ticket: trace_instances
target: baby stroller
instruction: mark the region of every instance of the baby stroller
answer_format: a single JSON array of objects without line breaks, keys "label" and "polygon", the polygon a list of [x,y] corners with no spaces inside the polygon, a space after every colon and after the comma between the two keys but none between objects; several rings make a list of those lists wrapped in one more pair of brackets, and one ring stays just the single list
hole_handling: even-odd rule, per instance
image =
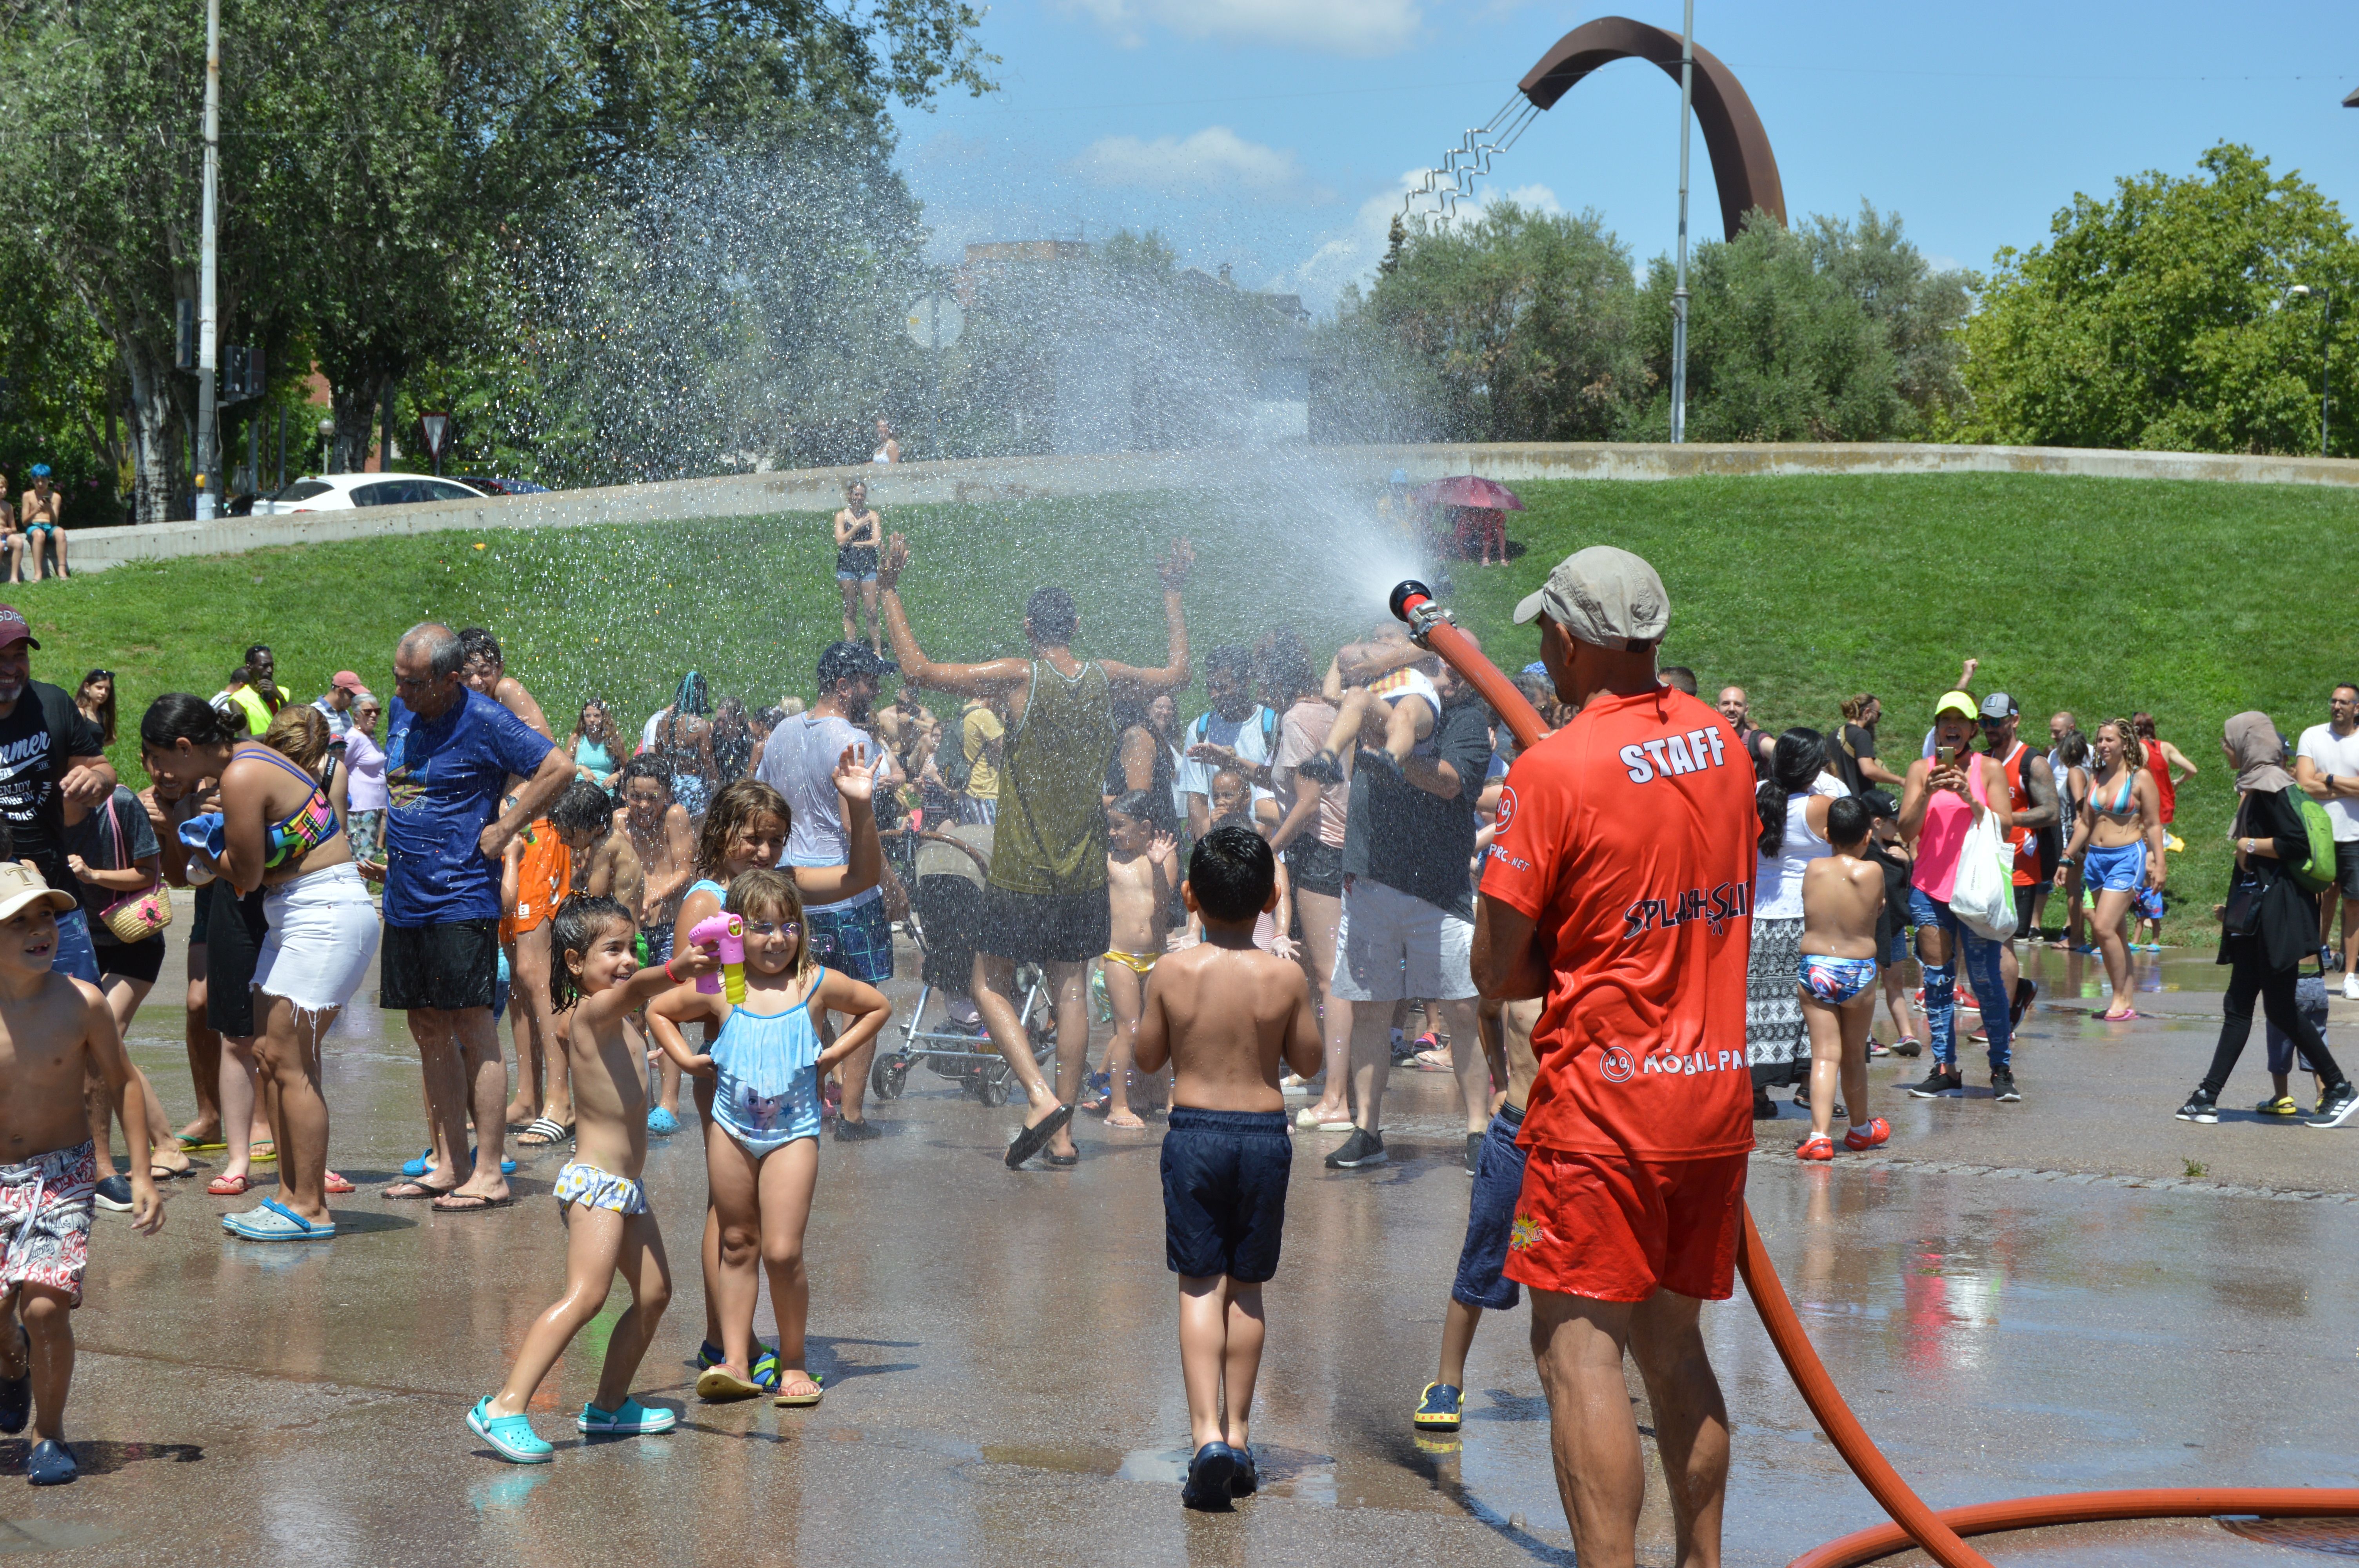
[{"label": "baby stroller", "polygon": [[[940,1076],[958,1082],[962,1091],[993,1108],[1007,1102],[1010,1068],[989,1037],[970,991],[988,857],[967,839],[989,830],[959,828],[948,833],[925,831],[915,860],[915,888],[908,930],[922,953],[920,996],[904,1025],[897,1049],[879,1052],[872,1069],[872,1088],[882,1101],[902,1095],[910,1068],[921,1062]],[[1016,981],[1024,995],[1018,1014],[1037,1062],[1048,1063],[1056,1052],[1055,1019],[1038,968],[1027,964],[1017,968]],[[926,1028],[927,1012],[938,992],[944,1004],[937,1027]]]}]

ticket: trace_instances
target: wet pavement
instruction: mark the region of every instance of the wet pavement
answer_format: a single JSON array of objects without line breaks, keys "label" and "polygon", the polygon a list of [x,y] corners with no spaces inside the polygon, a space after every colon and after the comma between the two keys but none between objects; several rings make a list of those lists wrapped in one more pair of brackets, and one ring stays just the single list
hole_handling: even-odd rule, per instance
[{"label": "wet pavement", "polygon": [[[866,1145],[826,1143],[810,1231],[812,1365],[829,1390],[816,1411],[698,1404],[690,1367],[703,1311],[694,1255],[705,1185],[695,1129],[657,1143],[646,1177],[674,1262],[676,1295],[638,1391],[685,1411],[675,1434],[586,1444],[571,1432],[612,1316],[577,1339],[532,1410],[556,1463],[526,1469],[497,1463],[462,1423],[560,1282],[562,1232],[546,1192],[564,1152],[522,1156],[515,1209],[440,1217],[374,1195],[422,1141],[415,1059],[399,1020],[360,1008],[328,1047],[335,1163],[363,1187],[338,1206],[339,1239],[306,1249],[226,1240],[213,1221],[233,1201],[175,1185],[166,1233],[149,1241],[99,1216],[70,1431],[87,1474],[71,1488],[24,1488],[22,1441],[0,1440],[0,1550],[93,1563],[537,1562],[1520,1563],[1569,1562],[1523,1311],[1493,1315],[1474,1344],[1462,1440],[1419,1441],[1407,1418],[1431,1367],[1468,1201],[1458,1114],[1448,1076],[1397,1072],[1387,1105],[1391,1167],[1344,1174],[1320,1166],[1330,1140],[1301,1134],[1254,1434],[1270,1486],[1230,1516],[1189,1516],[1177,1500],[1186,1433],[1154,1151],[1160,1129],[1120,1134],[1083,1117],[1078,1169],[1008,1173],[997,1158],[1017,1113],[982,1106],[921,1066]],[[2201,955],[2140,959],[2147,1021],[2104,1027],[2095,963],[2040,952],[2029,963],[2046,989],[2021,1048],[2024,1102],[1891,1100],[1893,1153],[1804,1169],[1789,1157],[1799,1113],[1763,1126],[1750,1202],[1830,1370],[1897,1465],[1937,1505],[2094,1487],[2217,1484],[2354,1486],[2350,1391],[2359,1336],[2359,1137],[2233,1119],[2197,1129],[2169,1116],[2210,1056],[2220,974]],[[1735,1422],[1727,1561],[1767,1565],[1878,1519],[1795,1394],[1742,1293],[1705,1317]],[[1997,1559],[2057,1564],[2300,1562],[2199,1521],[2063,1532],[1989,1542]],[[187,1113],[175,954],[133,1040],[173,1115]],[[1659,1484],[1649,1494],[1642,1562],[1669,1561]],[[2264,1088],[2258,1029],[2230,1102],[2249,1105]],[[2359,1005],[2336,999],[2333,1029],[2359,1048]],[[1879,1090],[1923,1063],[1878,1063]]]}]

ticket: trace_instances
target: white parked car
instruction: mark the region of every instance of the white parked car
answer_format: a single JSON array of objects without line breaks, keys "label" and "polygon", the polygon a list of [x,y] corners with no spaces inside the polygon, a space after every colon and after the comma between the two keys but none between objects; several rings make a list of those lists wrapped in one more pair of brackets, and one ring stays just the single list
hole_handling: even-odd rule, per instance
[{"label": "white parked car", "polygon": [[426,475],[363,472],[304,478],[254,503],[253,515],[268,515],[486,498],[484,492],[455,481]]}]

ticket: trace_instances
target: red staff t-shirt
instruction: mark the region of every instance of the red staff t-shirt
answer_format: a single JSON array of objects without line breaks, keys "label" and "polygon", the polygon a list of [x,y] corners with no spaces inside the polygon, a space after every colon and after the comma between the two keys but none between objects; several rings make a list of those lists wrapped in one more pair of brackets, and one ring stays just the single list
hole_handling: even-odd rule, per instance
[{"label": "red staff t-shirt", "polygon": [[1507,775],[1480,891],[1534,919],[1543,939],[1553,941],[1552,973],[1533,1041],[1539,1064],[1518,1141],[1528,1147],[1664,1162],[1741,1153],[1754,1147],[1745,1023],[1749,936],[1757,834],[1754,773],[1734,734],[1713,708],[1668,687],[1647,695],[1596,697],[1562,729],[1520,756]]}]

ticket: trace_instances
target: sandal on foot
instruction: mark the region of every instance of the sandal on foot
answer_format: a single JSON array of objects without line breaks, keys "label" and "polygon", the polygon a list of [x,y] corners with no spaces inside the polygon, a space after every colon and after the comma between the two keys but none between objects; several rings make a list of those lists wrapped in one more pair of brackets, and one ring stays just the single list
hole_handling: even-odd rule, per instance
[{"label": "sandal on foot", "polygon": [[571,1140],[576,1131],[573,1124],[561,1124],[549,1118],[544,1117],[534,1120],[515,1141],[519,1148],[548,1148]]},{"label": "sandal on foot", "polygon": [[2127,1022],[2142,1016],[2134,1008],[2118,1012],[2107,1011],[2098,1015],[2098,1021],[2110,1022]]},{"label": "sandal on foot", "polygon": [[488,1396],[473,1407],[466,1419],[469,1429],[491,1446],[501,1458],[516,1464],[541,1464],[549,1462],[553,1447],[536,1434],[525,1415],[494,1416],[487,1411],[491,1400]]},{"label": "sandal on foot", "polygon": [[1332,751],[1323,749],[1312,758],[1299,764],[1296,771],[1302,775],[1322,784],[1333,785],[1343,784],[1344,777],[1338,754]]},{"label": "sandal on foot", "polygon": [[176,1140],[183,1152],[192,1153],[196,1152],[225,1151],[226,1145],[216,1132],[209,1141],[193,1140],[185,1134],[176,1135]]},{"label": "sandal on foot", "polygon": [[593,1436],[645,1435],[669,1432],[678,1425],[678,1413],[669,1409],[646,1407],[627,1396],[615,1410],[609,1411],[587,1402],[574,1422],[578,1432]]},{"label": "sandal on foot", "polygon": [[249,1162],[255,1164],[276,1162],[277,1157],[275,1141],[259,1141],[249,1144]]},{"label": "sandal on foot", "polygon": [[210,1195],[232,1197],[242,1195],[251,1187],[253,1182],[245,1175],[223,1175],[212,1178],[208,1184],[205,1190]]},{"label": "sandal on foot", "polygon": [[431,1206],[434,1212],[440,1214],[473,1214],[512,1206],[516,1200],[513,1194],[497,1197],[451,1191],[437,1194]]},{"label": "sandal on foot", "polygon": [[381,1191],[381,1198],[390,1201],[415,1201],[437,1199],[448,1195],[452,1189],[429,1186],[420,1180],[409,1177]]},{"label": "sandal on foot", "polygon": [[197,1167],[192,1163],[176,1169],[157,1164],[151,1161],[150,1167],[151,1181],[159,1182],[190,1178],[197,1174]]},{"label": "sandal on foot", "polygon": [[332,1239],[337,1232],[333,1222],[311,1222],[275,1199],[265,1199],[255,1209],[223,1217],[223,1228],[244,1239],[266,1242],[285,1242]]},{"label": "sandal on foot", "polygon": [[325,1173],[324,1190],[327,1194],[342,1195],[354,1193],[357,1189],[349,1179],[332,1170]]},{"label": "sandal on foot", "polygon": [[757,1397],[764,1391],[757,1384],[740,1377],[724,1367],[716,1366],[702,1372],[697,1380],[696,1390],[699,1399],[708,1402],[735,1402]]},{"label": "sandal on foot", "polygon": [[[431,1169],[432,1152],[430,1147],[415,1159],[405,1162],[400,1173],[404,1177],[414,1181],[429,1173]],[[504,1175],[514,1174],[516,1169],[516,1162],[512,1159],[504,1158],[501,1162],[501,1171]],[[467,1156],[467,1163],[471,1169],[476,1159],[476,1149],[470,1147]]]},{"label": "sandal on foot", "polygon": [[[824,1391],[818,1378],[808,1373],[789,1373],[782,1374],[778,1386],[779,1390],[773,1398],[774,1406],[784,1408],[806,1408],[818,1406],[821,1401]],[[812,1391],[807,1394],[786,1392],[788,1383],[795,1379],[810,1384]]]},{"label": "sandal on foot", "polygon": [[1014,1171],[1040,1152],[1053,1137],[1069,1124],[1073,1114],[1073,1106],[1060,1103],[1040,1123],[1022,1129],[1009,1145],[1006,1156],[1006,1167]]}]

